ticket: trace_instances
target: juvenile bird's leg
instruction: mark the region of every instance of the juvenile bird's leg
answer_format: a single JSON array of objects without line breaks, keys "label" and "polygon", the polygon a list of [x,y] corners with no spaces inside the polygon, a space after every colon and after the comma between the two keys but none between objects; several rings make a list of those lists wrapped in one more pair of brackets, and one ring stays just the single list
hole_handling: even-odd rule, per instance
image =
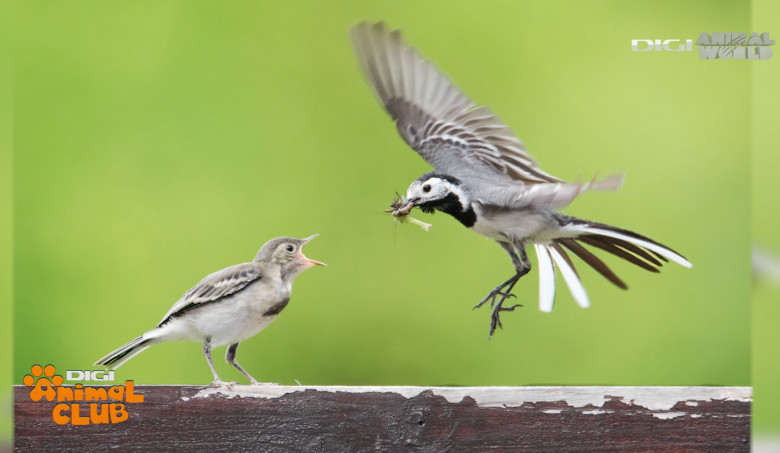
[{"label": "juvenile bird's leg", "polygon": [[226,356],[226,361],[240,371],[243,375],[247,377],[252,385],[258,384],[258,381],[256,380],[246,371],[237,363],[235,359],[238,345],[238,343],[234,343],[228,346]]},{"label": "juvenile bird's leg", "polygon": [[510,297],[517,297],[510,292],[519,279],[530,271],[531,266],[524,248],[524,243],[520,242],[518,243],[498,242],[510,256],[516,271],[516,274],[505,282],[495,288],[479,303],[474,308],[479,308],[489,300],[492,308],[491,323],[489,333],[490,338],[498,326],[503,329],[500,319],[500,312],[505,311],[512,311],[516,308],[523,305],[518,304],[508,307],[503,307],[503,302]]},{"label": "juvenile bird's leg", "polygon": [[211,347],[210,338],[207,338],[203,344],[203,353],[214,376],[214,380],[211,385],[213,387],[217,387],[223,384],[214,367],[211,356]]}]

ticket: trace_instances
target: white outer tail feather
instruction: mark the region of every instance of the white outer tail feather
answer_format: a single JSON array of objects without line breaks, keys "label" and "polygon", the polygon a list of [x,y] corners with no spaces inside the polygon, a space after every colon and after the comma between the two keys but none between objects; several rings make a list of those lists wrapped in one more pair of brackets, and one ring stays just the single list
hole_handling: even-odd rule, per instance
[{"label": "white outer tail feather", "polygon": [[670,260],[688,268],[692,268],[692,264],[687,259],[668,249],[649,242],[613,231],[600,228],[588,226],[580,229],[584,232],[611,237],[629,242],[652,251]]},{"label": "white outer tail feather", "polygon": [[555,269],[547,245],[541,244],[534,244],[538,259],[539,265],[539,309],[543,312],[551,312],[553,308],[555,293]]},{"label": "white outer tail feather", "polygon": [[585,290],[578,276],[570,264],[564,259],[556,248],[548,246],[546,247],[552,256],[553,260],[560,270],[563,277],[572,295],[579,306],[583,308],[588,308],[590,305],[589,299]]},{"label": "white outer tail feather", "polygon": [[[584,287],[572,266],[571,267],[567,261],[556,248],[548,244],[541,244],[535,243],[534,247],[536,251],[539,265],[539,309],[543,312],[551,312],[554,304],[555,290],[555,263],[560,271],[573,297],[579,306],[587,309],[590,305],[589,299]],[[614,231],[596,227],[586,226],[578,228],[584,233],[600,235],[623,240],[656,253],[676,263],[688,268],[692,268],[692,263],[678,254],[666,248],[650,242]]]}]

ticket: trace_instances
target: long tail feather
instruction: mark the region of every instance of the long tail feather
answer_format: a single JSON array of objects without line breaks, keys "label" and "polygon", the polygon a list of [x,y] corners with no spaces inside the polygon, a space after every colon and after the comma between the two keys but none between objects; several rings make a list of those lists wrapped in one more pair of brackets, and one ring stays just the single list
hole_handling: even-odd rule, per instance
[{"label": "long tail feather", "polygon": [[157,343],[159,340],[152,338],[147,338],[141,336],[128,343],[112,352],[95,362],[95,366],[105,366],[112,370],[118,368],[124,363],[153,344]]},{"label": "long tail feather", "polygon": [[626,285],[598,258],[580,244],[581,243],[595,247],[610,253],[651,272],[660,272],[660,268],[665,262],[672,261],[689,268],[693,266],[690,262],[676,251],[647,237],[631,231],[603,224],[576,220],[574,228],[582,232],[578,236],[569,238],[559,238],[552,241],[569,250],[579,257],[613,283],[622,288],[627,289]]},{"label": "long tail feather", "polygon": [[627,289],[628,287],[601,259],[585,248],[574,239],[570,238],[565,238],[563,239],[557,239],[556,242],[562,245],[572,252],[615,285],[623,289]]},{"label": "long tail feather", "polygon": [[555,296],[555,267],[559,269],[574,299],[581,307],[586,308],[590,305],[588,296],[572,262],[566,251],[573,253],[611,282],[622,289],[627,289],[627,285],[599,258],[583,246],[580,242],[608,252],[651,272],[660,272],[659,267],[670,260],[686,267],[692,267],[691,263],[677,252],[659,243],[639,234],[607,225],[573,219],[571,227],[582,232],[575,237],[557,238],[548,243],[534,244],[539,264],[539,305],[541,311],[548,312],[552,310]]},{"label": "long tail feather", "polygon": [[626,230],[602,224],[586,224],[582,226],[584,234],[611,238],[625,241],[634,245],[648,250],[662,257],[677,263],[685,267],[691,268],[692,264],[684,257],[670,248],[639,234]]},{"label": "long tail feather", "polygon": [[549,250],[545,244],[534,244],[539,264],[539,307],[542,312],[551,312],[553,308],[555,293],[555,271]]},{"label": "long tail feather", "polygon": [[571,261],[565,252],[558,244],[552,243],[548,247],[553,260],[560,270],[569,289],[576,302],[583,308],[588,308],[590,304],[587,294]]},{"label": "long tail feather", "polygon": [[663,264],[657,260],[659,260],[666,262],[670,261],[668,259],[657,253],[650,251],[644,249],[629,242],[614,238],[610,238],[613,244],[625,249],[637,255],[658,266]]},{"label": "long tail feather", "polygon": [[631,262],[636,265],[652,272],[660,272],[656,266],[661,266],[661,263],[656,260],[646,252],[642,251],[644,253],[653,260],[650,264],[625,250],[625,249],[618,246],[616,242],[613,242],[613,238],[605,238],[598,236],[592,236],[584,235],[577,238],[582,242],[595,247],[599,248]]}]

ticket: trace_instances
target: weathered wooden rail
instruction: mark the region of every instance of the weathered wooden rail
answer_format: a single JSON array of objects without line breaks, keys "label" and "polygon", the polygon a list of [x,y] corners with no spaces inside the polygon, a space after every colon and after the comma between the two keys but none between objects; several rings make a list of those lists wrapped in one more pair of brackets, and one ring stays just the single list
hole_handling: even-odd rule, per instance
[{"label": "weathered wooden rail", "polygon": [[[236,386],[230,389],[189,386],[137,386],[133,393],[143,395],[143,402],[79,401],[78,416],[70,405],[77,401],[32,401],[29,387],[15,386],[15,447],[17,451],[173,451],[347,452],[351,451],[498,452],[532,451],[537,452],[749,452],[751,388],[743,387],[345,387]],[[119,419],[126,415],[126,419],[112,424],[108,412],[100,425],[89,420],[105,404],[123,404],[122,408],[107,406]],[[57,418],[62,424],[54,422],[53,412],[59,403]]]}]

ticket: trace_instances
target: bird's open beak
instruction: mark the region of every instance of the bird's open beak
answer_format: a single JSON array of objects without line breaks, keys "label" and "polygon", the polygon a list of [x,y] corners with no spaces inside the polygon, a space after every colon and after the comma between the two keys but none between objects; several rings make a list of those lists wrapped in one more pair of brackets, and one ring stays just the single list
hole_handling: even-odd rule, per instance
[{"label": "bird's open beak", "polygon": [[[303,265],[308,268],[314,265],[327,266],[327,264],[314,260],[308,258],[303,255],[302,250],[300,253],[300,259]],[[315,234],[305,239],[301,247],[313,239],[319,235]]]}]

